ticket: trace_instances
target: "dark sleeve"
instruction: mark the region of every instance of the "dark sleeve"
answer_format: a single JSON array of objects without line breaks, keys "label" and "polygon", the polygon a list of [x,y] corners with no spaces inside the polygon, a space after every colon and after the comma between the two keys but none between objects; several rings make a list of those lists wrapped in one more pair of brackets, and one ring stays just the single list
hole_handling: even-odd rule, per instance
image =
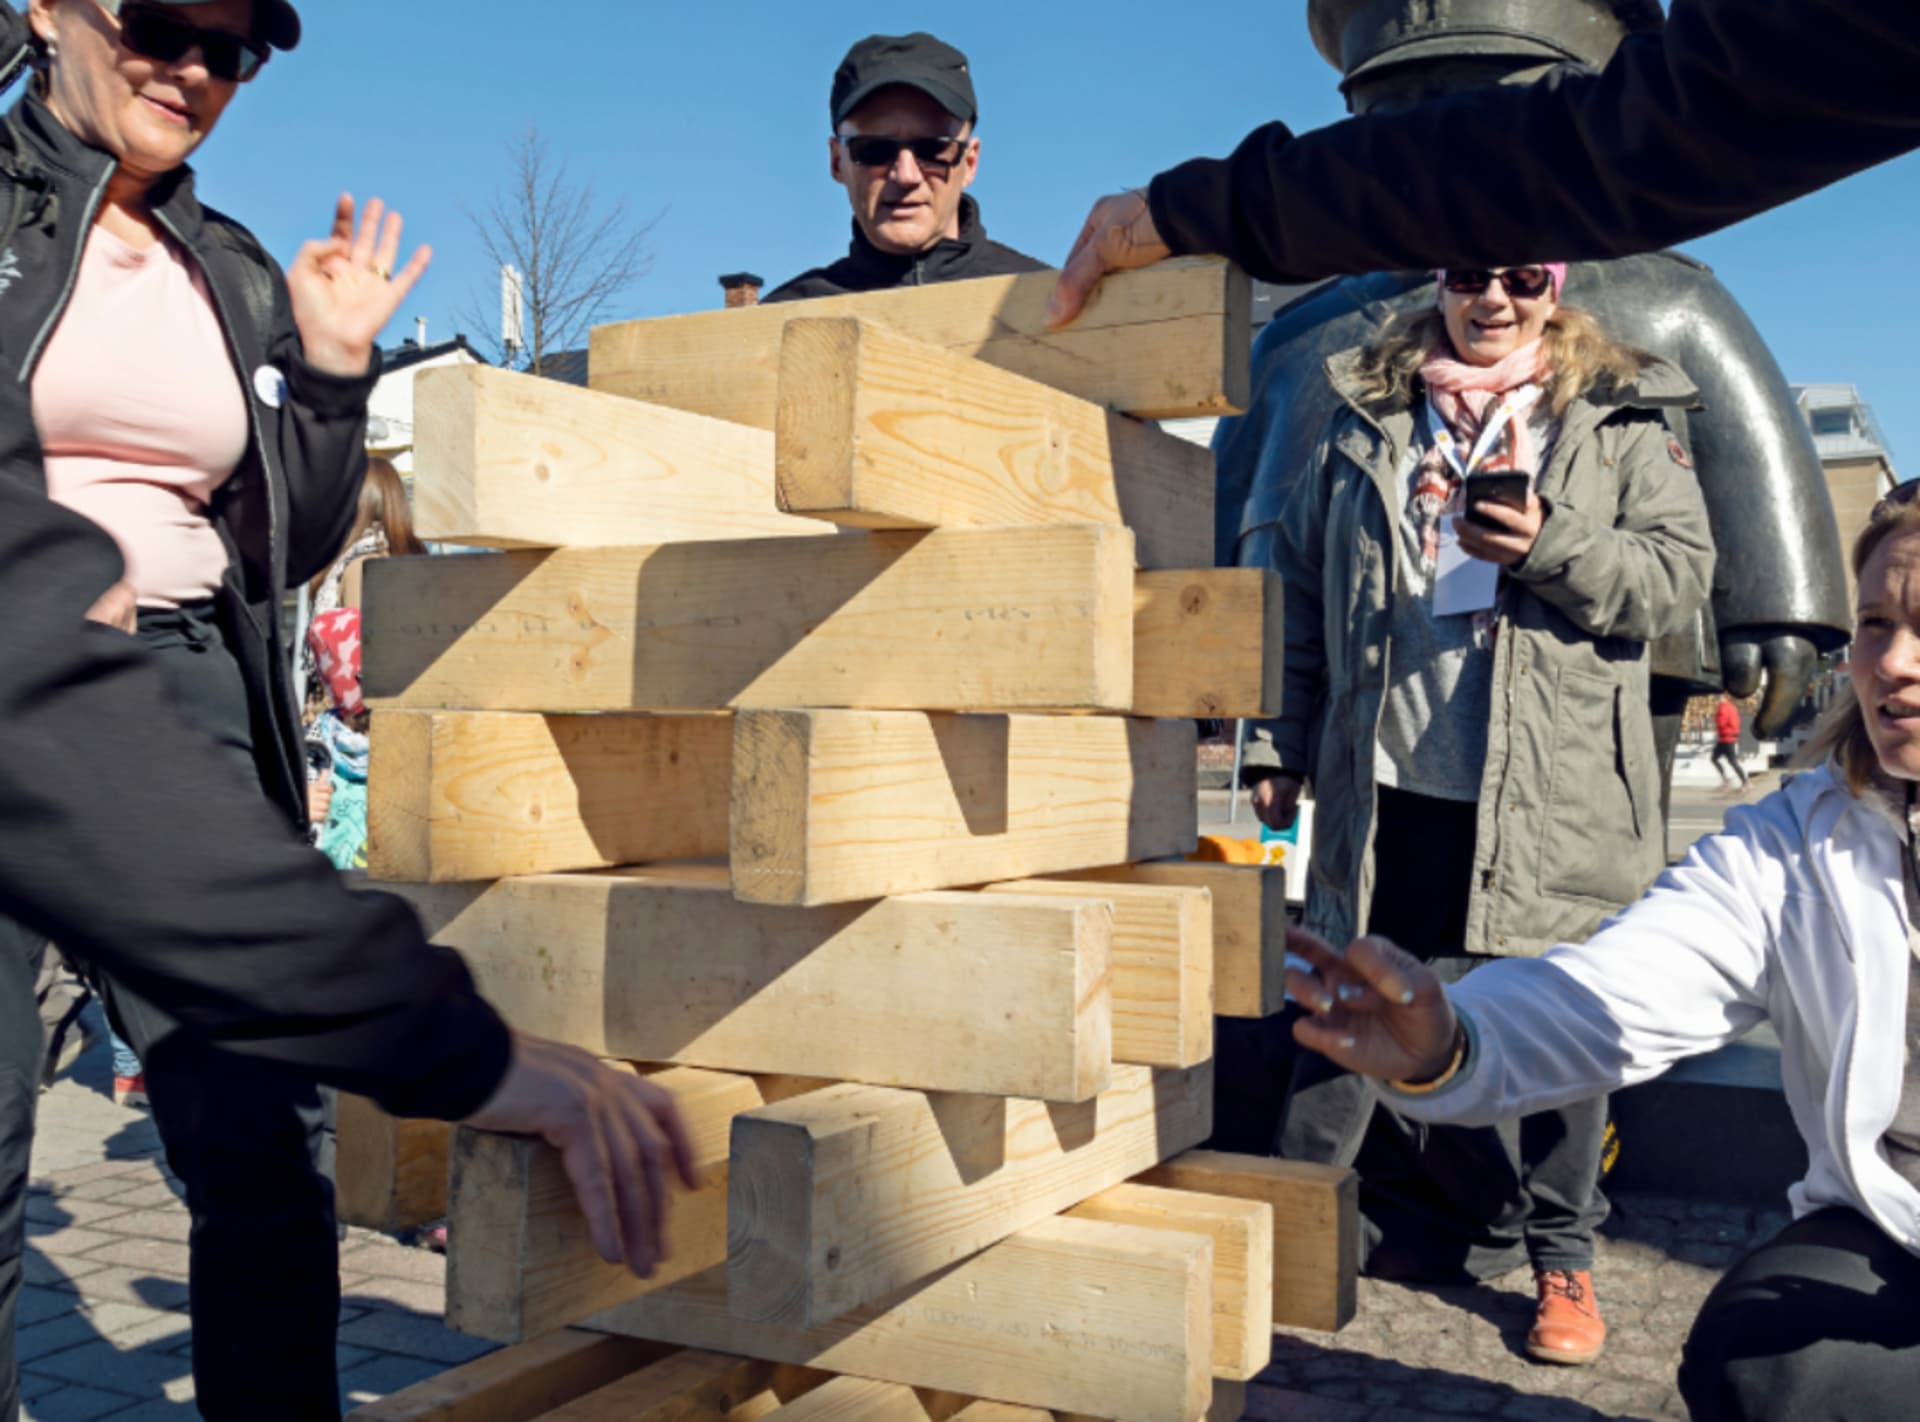
[{"label": "dark sleeve", "polygon": [[1351,273],[1507,262],[1534,257],[1568,260],[1613,258],[1656,249],[1721,229],[1920,146],[1920,2],[1898,0],[1674,0],[1665,34],[1630,37],[1602,74],[1565,69],[1530,87],[1486,87],[1431,102],[1397,115],[1364,115],[1299,137],[1277,122],[1254,132],[1229,159],[1192,161],[1156,177],[1149,192],[1155,221],[1174,252],[1224,254],[1265,280],[1298,282]]},{"label": "dark sleeve", "polygon": [[307,364],[293,317],[283,271],[268,258],[275,286],[274,329],[267,334],[271,362],[287,376],[287,394],[276,424],[277,455],[287,490],[289,510],[287,537],[289,586],[299,587],[330,567],[340,555],[356,520],[367,460],[365,438],[368,400],[380,376],[381,356],[376,345],[368,370],[346,378],[325,373]]},{"label": "dark sleeve", "polygon": [[98,527],[48,501],[38,469],[18,455],[0,468],[0,902],[0,910],[123,978],[205,1036],[246,1055],[286,1063],[324,1082],[369,1095],[397,1114],[453,1119],[469,1114],[491,1094],[507,1068],[510,1038],[454,953],[429,946],[409,908],[389,895],[349,892],[324,858],[289,835],[284,819],[170,708],[160,671],[133,637],[83,621],[86,609],[123,571],[116,549]]}]

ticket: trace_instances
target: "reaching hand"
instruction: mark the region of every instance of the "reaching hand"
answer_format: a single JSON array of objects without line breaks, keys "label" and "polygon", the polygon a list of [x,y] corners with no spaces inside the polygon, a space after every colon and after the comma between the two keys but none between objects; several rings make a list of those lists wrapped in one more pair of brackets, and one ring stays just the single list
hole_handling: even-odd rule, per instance
[{"label": "reaching hand", "polygon": [[1144,191],[1137,190],[1104,198],[1095,205],[1069,256],[1047,309],[1047,326],[1056,330],[1076,319],[1099,282],[1109,272],[1143,267],[1168,258],[1172,251],[1159,235]]},{"label": "reaching hand", "polygon": [[637,1276],[649,1276],[665,1256],[663,1244],[668,1201],[666,1170],[669,1155],[682,1182],[690,1189],[698,1185],[691,1142],[671,1094],[643,1077],[604,1064],[584,1051],[516,1032],[510,1069],[491,1099],[466,1124],[482,1130],[540,1136],[559,1149],[598,1253],[609,1262],[625,1262]]},{"label": "reaching hand", "polygon": [[293,312],[307,362],[325,373],[349,377],[362,374],[370,364],[375,340],[427,268],[432,257],[431,248],[420,247],[403,270],[395,272],[404,220],[376,198],[370,201],[356,230],[354,198],[343,194],[338,203],[330,237],[306,243],[286,275]]},{"label": "reaching hand", "polygon": [[1419,1082],[1436,1078],[1451,1063],[1458,1020],[1437,977],[1428,967],[1384,938],[1359,938],[1341,955],[1315,934],[1296,928],[1288,930],[1287,950],[1314,965],[1311,974],[1291,968],[1286,975],[1287,991],[1311,1013],[1295,1022],[1295,1040],[1350,1071],[1381,1080]]}]

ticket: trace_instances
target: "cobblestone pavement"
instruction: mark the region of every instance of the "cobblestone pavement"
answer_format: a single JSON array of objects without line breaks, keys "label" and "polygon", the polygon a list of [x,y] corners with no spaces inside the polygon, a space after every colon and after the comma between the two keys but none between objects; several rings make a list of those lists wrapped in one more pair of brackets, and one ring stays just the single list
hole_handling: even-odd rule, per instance
[{"label": "cobblestone pavement", "polygon": [[[1672,1381],[1689,1322],[1722,1268],[1784,1223],[1786,1216],[1642,1195],[1616,1199],[1595,1280],[1611,1332],[1608,1351],[1593,1368],[1565,1369],[1533,1365],[1521,1351],[1532,1308],[1530,1279],[1524,1271],[1490,1287],[1423,1290],[1362,1281],[1358,1319],[1338,1336],[1283,1332],[1276,1337],[1274,1364],[1249,1391],[1249,1416],[1279,1422],[1411,1422],[1415,1419],[1493,1417],[1529,1422],[1683,1418]],[[41,1100],[20,1335],[26,1422],[142,1421],[194,1419],[186,1307],[187,1219],[145,1113],[121,1109],[108,1100],[105,1053],[97,1050]],[[341,1378],[346,1406],[364,1404],[489,1350],[443,1327],[444,1259],[354,1230],[342,1247]]]},{"label": "cobblestone pavement", "polygon": [[[160,1161],[158,1138],[146,1113],[114,1106],[108,1093],[110,1065],[104,1048],[95,1048],[40,1101],[19,1335],[25,1422],[151,1421],[188,1422],[199,1415],[193,1403],[186,1296],[188,1219],[174,1179]],[[341,1246],[342,1304],[339,1350],[343,1402],[348,1408],[370,1402],[491,1349],[443,1327],[445,1259],[356,1229]]]},{"label": "cobblestone pavement", "polygon": [[1523,1350],[1533,1310],[1532,1276],[1524,1269],[1494,1284],[1475,1288],[1414,1288],[1362,1280],[1357,1320],[1338,1335],[1285,1331],[1276,1336],[1273,1364],[1249,1390],[1248,1416],[1278,1422],[1414,1422],[1418,1419],[1499,1418],[1523,1422],[1591,1422],[1604,1418],[1656,1422],[1687,1417],[1674,1384],[1681,1347],[1700,1304],[1726,1267],[1786,1224],[1787,1214],[1647,1195],[1616,1197],[1595,1270],[1595,1289],[1610,1329],[1607,1349],[1595,1365],[1576,1369],[1533,1364]]}]

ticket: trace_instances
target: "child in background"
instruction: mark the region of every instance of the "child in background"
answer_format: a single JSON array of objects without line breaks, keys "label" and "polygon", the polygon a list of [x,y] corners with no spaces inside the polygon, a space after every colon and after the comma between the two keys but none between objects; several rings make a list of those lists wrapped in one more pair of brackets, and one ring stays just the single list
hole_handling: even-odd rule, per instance
[{"label": "child in background", "polygon": [[361,692],[361,615],[357,608],[343,608],[319,614],[310,625],[307,638],[319,679],[327,688],[330,704],[309,729],[308,740],[325,748],[331,757],[332,797],[324,823],[317,824],[317,846],[339,870],[367,870],[367,812],[368,714]]}]

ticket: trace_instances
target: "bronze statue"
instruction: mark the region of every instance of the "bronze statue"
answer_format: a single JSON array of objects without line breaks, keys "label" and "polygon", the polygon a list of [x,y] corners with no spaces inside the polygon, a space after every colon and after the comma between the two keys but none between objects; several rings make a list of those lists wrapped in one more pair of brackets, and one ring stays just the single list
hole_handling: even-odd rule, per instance
[{"label": "bronze statue", "polygon": [[[1723,686],[1740,697],[1766,686],[1755,734],[1775,735],[1791,717],[1823,653],[1846,643],[1850,619],[1839,539],[1816,449],[1777,363],[1736,301],[1705,266],[1671,252],[1573,267],[1567,299],[1599,316],[1611,333],[1681,366],[1702,390],[1703,406],[1676,432],[1696,464],[1719,552],[1711,614],[1691,637],[1669,638],[1654,649],[1654,711],[1662,756],[1670,761],[1686,697]],[[1345,75],[1341,86],[1354,113],[1388,111],[1471,85],[1531,81],[1559,63],[1601,66],[1626,36],[1665,24],[1654,0],[1311,0],[1307,18],[1317,49]],[[1431,306],[1437,297],[1429,273],[1343,278],[1311,288],[1281,309],[1254,346],[1254,404],[1244,417],[1224,423],[1214,441],[1219,463],[1219,562],[1269,566],[1272,535],[1297,472],[1305,467],[1336,402],[1322,370],[1330,354],[1367,342],[1394,312]],[[1514,203],[1514,229],[1525,247],[1524,194],[1501,192],[1495,173],[1482,200]],[[1555,253],[1518,250],[1488,260],[1553,260]]]}]

